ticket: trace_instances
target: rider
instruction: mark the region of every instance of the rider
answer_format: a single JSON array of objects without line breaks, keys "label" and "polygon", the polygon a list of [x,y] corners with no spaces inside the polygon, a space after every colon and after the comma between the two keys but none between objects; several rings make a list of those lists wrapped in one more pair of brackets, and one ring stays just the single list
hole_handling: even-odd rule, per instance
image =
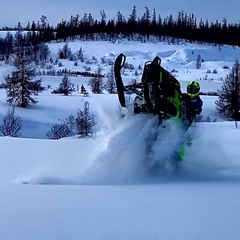
[{"label": "rider", "polygon": [[[190,81],[187,86],[187,93],[182,93],[182,103],[180,112],[181,112],[180,116],[181,122],[183,125],[184,130],[187,131],[188,129],[191,125],[194,120],[195,116],[200,114],[202,111],[203,102],[199,96],[200,90],[200,86],[198,82],[196,81]],[[185,155],[185,144],[183,141],[180,145],[180,147],[179,151],[175,152],[174,151],[173,157],[179,161],[182,161]]]},{"label": "rider", "polygon": [[200,86],[198,82],[196,81],[190,81],[187,86],[187,93],[182,93],[182,98],[181,115],[181,119],[183,123],[186,130],[190,127],[196,115],[199,115],[202,111],[203,102],[199,96],[200,90]]}]

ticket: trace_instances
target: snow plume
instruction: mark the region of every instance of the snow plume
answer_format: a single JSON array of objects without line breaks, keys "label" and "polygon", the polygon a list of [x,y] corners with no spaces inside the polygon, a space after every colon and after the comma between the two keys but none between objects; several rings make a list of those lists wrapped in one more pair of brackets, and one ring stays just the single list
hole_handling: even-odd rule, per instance
[{"label": "snow plume", "polygon": [[101,153],[97,158],[91,169],[85,175],[82,179],[84,183],[91,184],[115,184],[134,183],[139,181],[144,175],[146,170],[144,164],[145,161],[148,156],[146,144],[149,140],[149,136],[154,132],[157,126],[158,122],[158,118],[153,116],[145,115],[139,115],[126,120],[122,129],[121,127],[121,131],[116,130],[116,134],[111,136],[106,150]]},{"label": "snow plume", "polygon": [[[239,177],[239,162],[237,165],[235,160],[239,159],[238,155],[228,147],[232,145],[236,149],[238,144],[239,138],[238,134],[236,134],[236,129],[234,129],[234,124],[222,122],[218,124],[208,123],[197,123],[197,125],[193,125],[190,130],[190,133],[192,137],[192,145],[187,148],[187,152],[186,156],[184,160],[184,169],[182,174],[182,178],[185,179],[196,181],[202,180],[207,181],[210,179],[213,180],[225,179],[229,172],[233,176],[232,169],[238,170],[237,177]],[[232,141],[228,146],[225,141],[227,134],[231,134]],[[220,131],[223,126],[227,129],[229,127],[227,133],[223,133]],[[216,132],[219,134],[216,137]]]},{"label": "snow plume", "polygon": [[162,125],[158,125],[159,120],[157,116],[151,116],[142,114],[144,115],[139,115],[127,120],[124,128],[110,139],[107,149],[100,154],[91,168],[80,181],[85,181],[81,183],[92,184],[133,184],[135,183],[146,182],[151,174],[149,168],[155,164],[159,165],[161,170],[165,171],[169,170],[168,162],[169,158],[174,151],[179,151],[183,135],[178,123],[174,119],[166,122]]},{"label": "snow plume", "polygon": [[[41,160],[43,156],[38,157],[40,158],[35,171],[31,171],[31,175],[24,178],[17,179],[18,182],[37,184],[130,184],[145,183],[152,179],[152,172],[148,170],[155,165],[160,166],[161,171],[169,171],[168,164],[169,157],[174,151],[178,151],[182,137],[182,133],[177,122],[173,119],[165,122],[159,126],[159,120],[158,116],[141,114],[130,118],[123,119],[121,125],[109,134],[108,131],[103,131],[94,139],[85,139],[79,140],[70,138],[61,140],[56,145],[54,140],[50,152],[47,153],[48,159],[57,159],[51,162]],[[78,151],[78,140],[85,146],[84,150]],[[63,145],[65,146],[64,151],[59,149]]]},{"label": "snow plume", "polygon": [[[41,140],[44,151],[33,150],[31,152],[35,153],[35,161],[30,161],[31,155],[23,155],[19,153],[22,159],[26,159],[26,163],[29,161],[33,163],[27,166],[21,166],[24,170],[17,176],[12,176],[15,183],[48,184],[111,184],[130,181],[136,176],[143,172],[142,166],[143,160],[146,156],[144,145],[152,127],[157,125],[157,120],[152,116],[146,115],[133,117],[120,120],[114,131],[113,130],[114,124],[108,124],[111,129],[104,128],[102,131],[98,132],[95,138],[77,139],[77,137],[61,139],[57,141],[51,140]],[[25,139],[26,145],[34,146],[34,141],[30,139]],[[17,145],[20,144],[20,140],[16,139]],[[16,140],[8,139],[10,142]],[[114,117],[112,121],[117,120]],[[79,144],[82,146],[79,150]],[[6,152],[6,156],[10,153]],[[109,123],[111,121],[108,117]],[[17,156],[16,148],[15,153]]]},{"label": "snow plume", "polygon": [[[240,178],[239,173],[240,165],[237,160],[240,153],[224,147],[225,134],[217,139],[213,133],[216,129],[208,127],[210,123],[193,125],[189,130],[189,134],[192,138],[192,145],[189,147],[185,146],[186,152],[184,160],[177,171],[173,171],[170,155],[174,152],[178,152],[182,146],[185,139],[178,122],[174,119],[169,120],[158,126],[159,117],[151,115],[140,114],[131,118],[121,120],[121,124],[113,131],[102,131],[95,138],[85,139],[68,138],[57,141],[49,140],[42,140],[41,144],[43,151],[39,151],[37,142],[26,138],[24,142],[17,139],[4,138],[3,144],[10,144],[14,143],[16,147],[14,152],[4,151],[3,160],[13,154],[21,157],[21,169],[18,169],[19,175],[14,177],[9,171],[6,177],[14,179],[18,183],[46,184],[139,184],[156,183],[174,181],[180,182],[185,181],[191,182],[196,181],[222,180],[229,179],[228,175]],[[229,133],[234,139],[233,149],[237,147],[239,140],[239,136],[235,134],[236,130],[232,129]],[[22,142],[26,146],[31,144],[32,154],[21,154]],[[236,154],[228,154],[228,159],[224,156],[230,151]],[[15,166],[14,162],[9,162],[10,165]],[[79,143],[83,147],[79,151]],[[35,161],[31,161],[33,153]],[[2,168],[2,175],[6,171]]]},{"label": "snow plume", "polygon": [[157,130],[156,139],[152,144],[152,146],[150,150],[151,162],[150,164],[153,166],[157,163],[159,165],[161,169],[173,171],[176,166],[171,165],[175,164],[174,159],[172,159],[174,153],[179,154],[183,147],[184,147],[185,141],[185,137],[184,132],[178,119],[173,118],[173,119],[168,120],[161,125]]},{"label": "snow plume", "polygon": [[[216,139],[213,133],[214,129],[206,131],[205,124],[194,124],[188,131],[192,139],[192,145],[189,147],[185,146],[186,154],[179,170],[173,172],[174,166],[172,165],[171,158],[172,153],[180,151],[185,141],[185,135],[180,127],[179,122],[175,119],[166,120],[162,125],[158,125],[159,120],[157,116],[145,114],[140,114],[129,118],[121,119],[115,124],[110,124],[111,119],[107,117],[109,129],[105,129],[97,134],[95,138],[85,139],[68,138],[57,141],[42,140],[42,143],[46,143],[46,151],[39,153],[34,164],[25,168],[25,173],[15,181],[20,182],[36,184],[133,184],[170,181],[176,178],[179,181],[199,181],[203,179],[217,179],[222,176],[232,172],[236,167],[233,162],[234,168],[228,166],[231,159],[225,159],[224,145],[221,141],[222,138]],[[79,150],[79,141],[83,147]],[[29,158],[32,156],[28,155],[21,158]],[[102,114],[109,115],[104,110]],[[34,142],[26,139],[25,141],[31,141],[32,147]],[[236,155],[231,158],[236,160]],[[114,117],[112,121],[117,121]]]}]

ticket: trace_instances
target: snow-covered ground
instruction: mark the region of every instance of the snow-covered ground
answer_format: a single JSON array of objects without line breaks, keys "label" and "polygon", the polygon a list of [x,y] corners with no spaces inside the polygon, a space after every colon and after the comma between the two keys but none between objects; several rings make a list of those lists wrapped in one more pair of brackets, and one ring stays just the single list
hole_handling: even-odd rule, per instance
[{"label": "snow-covered ground", "polygon": [[[147,172],[144,164],[149,158],[149,153],[146,149],[146,144],[151,143],[153,160],[163,161],[162,155],[167,153],[177,137],[174,130],[167,135],[157,128],[157,119],[152,116],[143,115],[133,116],[128,112],[125,118],[120,118],[122,110],[119,105],[117,95],[110,95],[106,93],[99,95],[92,94],[87,85],[89,78],[79,77],[68,77],[77,86],[83,84],[90,92],[89,97],[84,97],[76,92],[69,96],[54,95],[50,92],[58,86],[63,77],[42,76],[44,86],[51,85],[50,89],[39,94],[37,105],[24,109],[16,108],[16,113],[23,121],[22,138],[0,137],[0,240],[51,240],[71,240],[80,239],[93,240],[142,239],[195,240],[199,239],[238,240],[240,233],[239,225],[240,207],[240,151],[239,147],[240,133],[233,122],[218,114],[215,106],[216,96],[202,96],[204,103],[202,115],[215,121],[195,123],[189,131],[193,143],[186,147],[186,156],[179,170],[175,173],[164,167],[157,175],[151,175]],[[121,41],[115,43],[103,42],[83,42],[76,41],[68,43],[73,53],[82,48],[86,59],[98,58],[98,63],[89,65],[93,73],[100,65],[106,74],[111,67],[101,63],[101,58],[105,57],[113,60],[122,51],[127,57],[127,62],[134,65],[134,71],[124,70],[123,77],[126,84],[135,79],[140,80],[141,71],[137,68],[157,55],[162,58],[162,65],[170,71],[174,69],[184,91],[189,80],[198,80],[203,92],[214,91],[221,88],[222,80],[230,71],[222,68],[228,66],[231,70],[236,58],[240,58],[240,49],[224,46],[220,49],[212,46],[191,44],[177,45],[170,45],[162,43],[146,43]],[[80,139],[76,136],[55,141],[47,139],[46,135],[52,124],[64,119],[83,107],[84,101],[90,102],[90,110],[96,117],[95,133],[93,138]],[[8,109],[5,90],[0,89],[0,121]],[[62,62],[65,69],[83,70],[87,63],[80,63],[76,66],[68,60]],[[58,51],[65,43],[49,43],[52,58],[56,59]],[[11,70],[8,66],[1,62],[0,73],[0,82]],[[200,70],[195,69],[195,63],[198,54],[205,60]],[[163,136],[151,142],[158,130]],[[135,70],[140,74],[135,76]],[[212,73],[216,68],[217,74]]]}]

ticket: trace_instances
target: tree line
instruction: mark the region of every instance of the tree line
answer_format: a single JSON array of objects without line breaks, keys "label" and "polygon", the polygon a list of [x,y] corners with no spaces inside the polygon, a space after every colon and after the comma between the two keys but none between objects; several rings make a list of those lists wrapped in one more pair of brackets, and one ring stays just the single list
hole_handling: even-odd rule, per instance
[{"label": "tree line", "polygon": [[[163,40],[168,40],[175,41],[180,39],[184,39],[190,42],[203,42],[215,44],[224,44],[236,46],[240,46],[240,38],[238,37],[240,33],[240,23],[228,23],[226,18],[223,18],[222,21],[210,22],[206,19],[205,22],[202,18],[198,21],[194,14],[189,14],[189,15],[182,11],[181,10],[175,18],[172,14],[162,19],[161,14],[157,14],[155,8],[152,13],[149,8],[145,6],[145,10],[142,16],[138,16],[136,7],[134,6],[130,15],[126,18],[119,10],[117,13],[115,18],[108,20],[104,10],[100,11],[100,20],[94,19],[92,15],[84,13],[82,17],[79,15],[71,16],[69,21],[63,20],[54,27],[49,24],[46,16],[42,16],[38,22],[33,21],[30,25],[30,23],[22,30],[27,31],[25,38],[26,42],[30,43],[34,46],[42,42],[48,42],[52,40],[64,40],[69,38],[73,38],[77,36],[81,39],[90,40],[102,39],[103,40],[113,40],[121,37],[125,37],[131,40],[138,38],[138,40],[147,41],[151,35]],[[11,50],[11,36],[8,36],[4,39],[0,39],[0,53],[4,51],[7,53]],[[5,27],[0,30],[8,30],[8,31],[17,29],[13,29]]]}]

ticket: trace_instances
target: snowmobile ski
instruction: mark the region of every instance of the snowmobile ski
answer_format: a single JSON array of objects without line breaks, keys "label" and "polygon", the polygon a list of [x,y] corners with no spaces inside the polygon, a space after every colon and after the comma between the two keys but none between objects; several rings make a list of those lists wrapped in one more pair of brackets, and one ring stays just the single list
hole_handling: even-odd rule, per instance
[{"label": "snowmobile ski", "polygon": [[115,61],[114,68],[115,78],[117,89],[117,90],[119,101],[122,107],[126,107],[125,97],[124,92],[124,87],[121,75],[121,70],[124,65],[126,60],[126,56],[125,55],[121,53],[116,59]]}]

